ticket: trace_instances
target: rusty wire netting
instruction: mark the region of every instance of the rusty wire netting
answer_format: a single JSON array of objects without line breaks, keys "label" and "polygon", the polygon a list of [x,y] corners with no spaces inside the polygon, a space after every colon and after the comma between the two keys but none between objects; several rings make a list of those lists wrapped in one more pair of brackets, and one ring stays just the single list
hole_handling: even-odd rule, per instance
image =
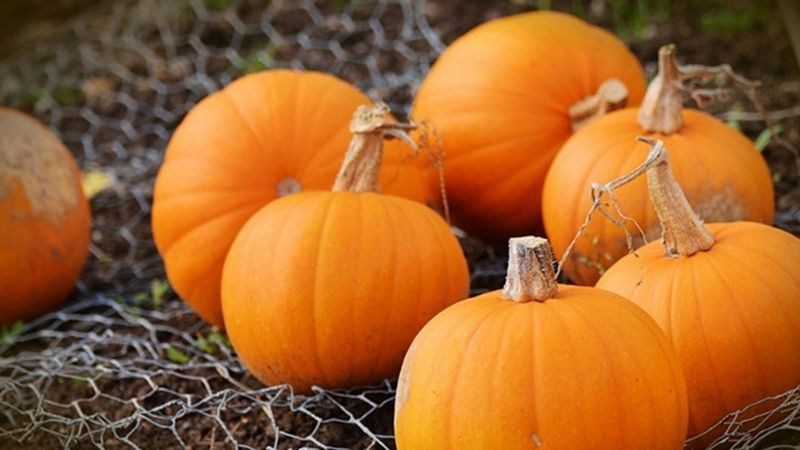
[{"label": "rusty wire netting", "polygon": [[[123,0],[104,4],[48,31],[45,40],[16,52],[4,61],[0,81],[0,103],[31,112],[55,130],[78,157],[84,170],[101,169],[114,177],[115,187],[92,199],[94,221],[91,257],[75,297],[66,307],[0,336],[0,448],[393,448],[392,428],[393,382],[351,391],[317,391],[310,397],[294,396],[286,386],[265,387],[249,376],[231,350],[224,335],[201,322],[183,303],[163,292],[164,271],[149,234],[149,219],[152,184],[170,133],[192,105],[241,74],[270,67],[287,67],[326,70],[357,84],[374,98],[388,101],[396,112],[405,112],[415,85],[443,48],[441,33],[428,22],[426,3],[397,0],[346,2],[215,0]],[[749,448],[767,435],[799,431],[800,391],[794,390],[767,404],[733,414],[717,427],[718,444]],[[475,291],[498,287],[503,279],[504,257],[466,240]],[[750,432],[762,419],[773,425],[759,433]]]}]

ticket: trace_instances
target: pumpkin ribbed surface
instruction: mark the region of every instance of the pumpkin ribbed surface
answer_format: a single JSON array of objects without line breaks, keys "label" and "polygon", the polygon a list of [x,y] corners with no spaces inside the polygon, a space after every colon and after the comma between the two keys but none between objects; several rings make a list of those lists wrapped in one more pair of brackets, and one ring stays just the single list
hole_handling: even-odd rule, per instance
[{"label": "pumpkin ribbed surface", "polygon": [[[349,84],[332,76],[314,72],[275,70],[245,76],[206,98],[193,108],[175,132],[170,142],[155,185],[153,212],[153,229],[156,245],[164,260],[170,283],[179,295],[190,304],[202,318],[221,327],[223,320],[219,297],[221,271],[225,256],[237,233],[248,219],[263,206],[279,197],[307,190],[328,190],[333,183],[351,137],[348,127],[353,111],[359,106],[372,104],[368,97]],[[404,143],[393,141],[386,143],[380,186],[384,192],[400,195],[437,207],[440,192],[435,182],[436,175],[427,158],[415,158]]]},{"label": "pumpkin ribbed surface", "polygon": [[[647,136],[663,141],[669,150],[671,166],[690,203],[701,218],[709,222],[748,220],[771,223],[774,212],[773,187],[770,172],[763,158],[748,138],[707,114],[693,109],[684,109],[683,114],[684,123],[679,132],[666,135],[655,133]],[[648,148],[635,140],[643,132],[636,120],[638,109],[630,108],[613,112],[591,123],[568,140],[552,164],[545,183],[543,199],[543,212],[545,227],[557,256],[562,255],[578,230],[591,206],[590,192],[592,182],[604,183],[628,173],[646,157]],[[610,221],[598,217],[593,220],[578,239],[564,270],[573,282],[593,285],[604,271],[628,252],[624,230]],[[638,178],[614,191],[621,211],[640,225],[649,239],[657,238],[661,232],[656,212],[650,203],[645,178]],[[640,233],[633,223],[627,223],[627,230],[634,239],[635,248],[643,244]]]},{"label": "pumpkin ribbed surface", "polygon": [[640,309],[626,300],[608,292],[591,288],[559,285],[558,297],[543,302],[513,303],[501,298],[499,291],[485,294],[450,307],[431,321],[416,338],[406,358],[398,387],[396,414],[397,445],[399,450],[490,449],[562,449],[607,448],[611,442],[614,449],[680,449],[686,432],[686,398],[680,367],[668,342],[652,320]]},{"label": "pumpkin ribbed surface", "polygon": [[[596,285],[629,298],[647,311],[660,325],[674,345],[682,362],[687,382],[690,410],[690,435],[706,430],[727,414],[769,396],[776,395],[800,384],[800,267],[800,240],[783,231],[757,223],[736,222],[705,225],[715,241],[712,248],[687,257],[669,258],[664,256],[664,247],[656,241],[617,261]],[[754,409],[750,412],[770,410],[777,405],[766,403],[763,409]]]},{"label": "pumpkin ribbed surface", "polygon": [[[648,87],[641,107],[616,111],[599,118],[577,132],[566,142],[554,161],[545,181],[542,204],[544,225],[557,255],[562,255],[581,228],[584,218],[591,208],[589,194],[592,183],[606,183],[630,172],[646,155],[645,147],[636,142],[639,135],[651,141],[659,141],[669,149],[672,169],[692,209],[706,222],[726,222],[744,220],[772,223],[774,211],[773,186],[769,168],[754,145],[743,135],[712,116],[697,110],[683,108],[684,98],[694,82],[715,78],[731,78],[730,69],[697,65],[680,66],[677,62],[675,45],[669,44],[659,48],[658,73]],[[618,199],[615,205],[606,208],[621,221],[625,220],[626,232],[620,225],[607,220],[594,220],[581,233],[563,269],[575,283],[593,285],[608,267],[629,251],[627,232],[632,238],[630,245],[635,248],[660,235],[661,230],[654,209],[647,200],[648,192],[642,179],[634,179],[614,192]]]},{"label": "pumpkin ribbed surface", "polygon": [[569,111],[572,106],[595,93],[604,82],[616,77],[628,90],[628,105],[639,105],[644,93],[644,80],[641,67],[634,56],[621,41],[606,31],[568,15],[554,12],[532,12],[491,21],[477,27],[458,39],[444,51],[422,83],[414,101],[412,112],[414,119],[430,121],[441,136],[445,155],[445,180],[454,224],[476,237],[494,243],[541,229],[540,211],[542,186],[549,165],[556,153],[572,132]]},{"label": "pumpkin ribbed surface", "polygon": [[443,220],[429,208],[403,198],[372,193],[318,192],[300,194],[280,199],[263,208],[245,225],[231,248],[225,265],[222,287],[223,309],[228,333],[237,352],[250,371],[266,384],[289,383],[299,392],[308,392],[313,384],[329,388],[371,384],[397,375],[404,354],[414,336],[431,317],[450,304],[466,297],[469,280],[466,263],[459,244]]}]

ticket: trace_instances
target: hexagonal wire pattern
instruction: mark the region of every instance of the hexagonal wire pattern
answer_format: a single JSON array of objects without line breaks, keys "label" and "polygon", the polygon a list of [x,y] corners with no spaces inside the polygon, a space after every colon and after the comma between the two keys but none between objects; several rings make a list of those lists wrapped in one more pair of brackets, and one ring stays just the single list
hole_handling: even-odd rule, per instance
[{"label": "hexagonal wire pattern", "polygon": [[[286,386],[264,387],[247,374],[222,334],[204,324],[180,301],[156,302],[152,280],[164,279],[163,267],[152,242],[149,225],[152,184],[172,130],[195,103],[243,73],[277,66],[329,71],[356,84],[373,98],[387,101],[395,112],[404,113],[417,83],[445,46],[426,18],[424,1],[383,0],[360,2],[186,0],[177,2],[123,0],[97,7],[51,30],[37,45],[24,47],[6,59],[0,84],[0,103],[30,112],[52,127],[77,156],[84,170],[101,169],[115,179],[114,188],[93,198],[93,253],[74,300],[63,309],[25,324],[0,343],[0,440],[42,447],[99,448],[203,447],[224,448],[392,448],[393,383],[347,391],[316,390],[311,397],[294,396]],[[796,420],[800,404],[798,389],[731,415],[710,432],[720,436],[711,447],[748,448],[773,432],[799,431]],[[505,263],[488,249],[473,249],[473,284],[491,286],[502,283]],[[759,433],[749,432],[762,422],[773,424]]]}]

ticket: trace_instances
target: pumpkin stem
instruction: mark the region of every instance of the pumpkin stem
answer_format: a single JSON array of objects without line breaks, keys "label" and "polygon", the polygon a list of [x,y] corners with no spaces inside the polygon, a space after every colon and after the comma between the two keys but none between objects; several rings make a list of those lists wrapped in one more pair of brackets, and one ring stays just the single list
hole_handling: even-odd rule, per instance
[{"label": "pumpkin stem", "polygon": [[[644,239],[646,233],[633,219],[629,218],[621,211],[614,191],[630,182],[661,162],[666,160],[666,153],[661,145],[650,151],[646,159],[638,166],[620,177],[605,183],[591,182],[591,194],[592,204],[577,232],[565,250],[559,262],[556,277],[561,273],[574,247],[590,224],[595,212],[600,211],[611,221],[625,232],[628,249],[633,250],[632,238],[625,227],[626,222],[631,221],[637,227]],[[604,195],[608,195],[611,203],[615,209],[617,214],[622,220],[618,221],[608,212],[603,209],[604,201]]]},{"label": "pumpkin stem", "polygon": [[615,78],[611,78],[600,85],[596,93],[577,102],[569,109],[568,113],[570,118],[572,130],[576,131],[597,118],[609,112],[623,108],[627,105],[628,97],[628,91],[624,83]]},{"label": "pumpkin stem", "polygon": [[698,252],[709,250],[715,243],[714,239],[691,207],[685,195],[673,175],[662,141],[638,137],[637,139],[650,145],[653,151],[662,151],[664,155],[663,159],[647,171],[647,180],[650,196],[662,227],[662,239],[666,255],[671,257],[690,256]]},{"label": "pumpkin stem", "polygon": [[385,103],[378,103],[373,107],[359,106],[356,110],[350,123],[350,130],[353,135],[332,189],[334,191],[367,192],[377,192],[384,139],[396,138],[405,142],[416,152],[418,147],[407,132],[416,129],[418,125],[411,123],[403,123],[386,120],[389,109]]},{"label": "pumpkin stem", "polygon": [[[600,211],[610,220],[624,230],[629,251],[634,250],[631,236],[625,227],[626,222],[633,221],[646,243],[646,233],[638,223],[626,216],[620,208],[614,191],[627,184],[643,174],[647,175],[650,195],[655,206],[663,231],[663,241],[668,255],[690,255],[699,251],[708,250],[715,242],[692,210],[685,196],[673,176],[668,160],[668,156],[662,141],[640,136],[635,138],[650,145],[651,149],[644,161],[634,169],[618,178],[605,183],[591,183],[591,192],[592,204],[577,232],[565,250],[559,262],[556,277],[560,274],[574,247],[589,225],[595,212]],[[604,210],[604,195],[608,195],[616,213],[622,220],[618,221],[609,212]]]},{"label": "pumpkin stem", "polygon": [[684,92],[688,92],[701,107],[711,99],[718,97],[722,98],[723,90],[693,88],[692,83],[705,82],[721,77],[725,80],[734,82],[753,90],[760,84],[745,78],[735,73],[729,65],[725,64],[717,66],[689,65],[678,65],[676,58],[676,46],[672,43],[659,48],[658,67],[658,74],[649,85],[639,111],[638,121],[644,130],[651,132],[659,132],[667,135],[679,130],[683,123],[682,114]]},{"label": "pumpkin stem", "polygon": [[558,289],[555,274],[555,261],[550,244],[546,239],[533,236],[511,238],[509,242],[509,260],[505,285],[503,289],[503,297],[513,302],[522,303],[533,301],[543,302],[556,296]]}]

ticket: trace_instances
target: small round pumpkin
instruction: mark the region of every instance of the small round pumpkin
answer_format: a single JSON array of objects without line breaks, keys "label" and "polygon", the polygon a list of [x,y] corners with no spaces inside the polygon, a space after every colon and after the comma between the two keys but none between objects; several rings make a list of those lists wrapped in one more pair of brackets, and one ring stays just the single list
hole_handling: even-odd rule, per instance
[{"label": "small round pumpkin", "polygon": [[[800,384],[800,239],[770,226],[751,222],[714,223],[704,226],[692,209],[676,180],[665,157],[646,173],[649,190],[663,230],[663,242],[652,242],[618,261],[600,279],[596,286],[625,296],[646,310],[667,334],[682,362],[688,389],[690,419],[689,436],[705,431],[726,415],[761,399],[781,393]],[[709,434],[706,438],[707,443],[717,436]]]},{"label": "small round pumpkin", "polygon": [[73,289],[87,257],[90,237],[90,208],[81,188],[80,175],[76,162],[60,140],[38,121],[17,111],[0,108],[0,324],[30,319],[58,307]]},{"label": "small round pumpkin", "polygon": [[[631,171],[645,156],[648,150],[636,142],[635,137],[644,134],[662,140],[670,150],[672,167],[689,200],[703,220],[717,222],[743,220],[771,223],[774,212],[773,185],[768,165],[749,139],[714,117],[695,109],[682,109],[683,93],[678,83],[682,77],[691,78],[696,67],[680,68],[675,61],[675,45],[668,45],[661,49],[659,55],[659,74],[650,86],[641,108],[627,108],[601,117],[577,132],[567,141],[553,162],[545,181],[542,212],[546,231],[557,255],[564,253],[580,228],[592,201],[588,194],[591,182],[605,182]],[[593,285],[607,267],[629,252],[625,230],[609,221],[592,221],[577,240],[563,270],[574,283]],[[660,235],[660,228],[655,212],[647,200],[647,191],[644,179],[637,179],[615,191],[622,212],[641,226],[649,240]],[[634,224],[630,221],[626,226],[636,248],[644,243]]]},{"label": "small round pumpkin", "polygon": [[[192,109],[171,138],[155,185],[152,221],[155,243],[165,263],[167,275],[175,291],[205,320],[217,326],[223,326],[220,298],[220,280],[224,259],[237,233],[248,219],[263,206],[279,197],[307,190],[329,189],[334,180],[350,136],[348,124],[353,111],[360,105],[373,104],[366,96],[354,87],[332,76],[315,72],[272,70],[242,77],[218,92],[207,97]],[[423,158],[413,158],[405,147],[395,142],[388,142],[380,187],[385,192],[405,197],[437,207],[439,203],[439,190],[431,164]]]},{"label": "small round pumpkin", "polygon": [[433,318],[414,340],[403,363],[398,385],[395,414],[395,431],[398,450],[561,449],[599,448],[630,449],[681,449],[684,441],[688,416],[685,386],[679,362],[666,338],[652,319],[626,299],[596,288],[556,285],[552,252],[546,240],[532,237],[510,239],[510,258],[505,288],[456,303]]},{"label": "small round pumpkin", "polygon": [[249,370],[266,385],[289,383],[298,393],[308,393],[312,386],[339,388],[371,384],[397,376],[403,357],[414,336],[433,315],[468,294],[469,276],[466,261],[458,242],[444,220],[429,207],[404,198],[376,193],[382,143],[385,136],[400,137],[412,144],[401,125],[386,119],[384,109],[358,108],[351,127],[357,138],[348,151],[332,192],[308,192],[278,199],[258,211],[239,232],[226,258],[222,281],[222,304],[227,331],[238,355]]},{"label": "small round pumpkin", "polygon": [[641,66],[623,42],[604,30],[562,13],[540,11],[506,17],[482,24],[455,41],[445,50],[422,82],[413,104],[412,115],[418,120],[429,120],[440,135],[443,143],[445,180],[453,223],[471,235],[491,243],[503,243],[510,237],[541,230],[541,192],[546,172],[556,153],[573,131],[604,112],[630,104],[638,105],[643,96],[645,83]]}]

